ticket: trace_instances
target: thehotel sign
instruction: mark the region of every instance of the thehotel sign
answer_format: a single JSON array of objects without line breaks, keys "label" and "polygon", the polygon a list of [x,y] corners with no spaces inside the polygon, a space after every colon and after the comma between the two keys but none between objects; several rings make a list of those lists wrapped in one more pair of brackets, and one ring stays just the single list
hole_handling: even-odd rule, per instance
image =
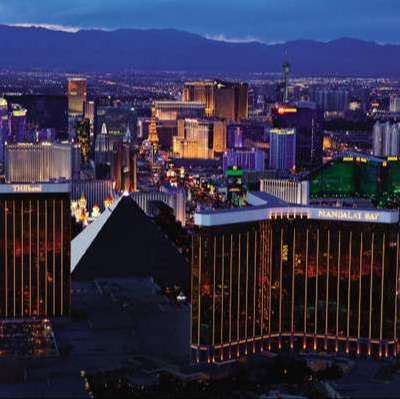
[{"label": "thehotel sign", "polygon": [[20,184],[16,185],[12,185],[12,191],[16,193],[21,193],[19,192],[28,193],[39,193],[43,191],[42,185],[33,185],[23,184]]},{"label": "thehotel sign", "polygon": [[66,183],[49,183],[37,184],[22,183],[18,184],[0,184],[0,194],[6,194],[10,195],[13,194],[17,195],[24,194],[35,194],[66,193],[70,193],[71,189],[70,184]]}]

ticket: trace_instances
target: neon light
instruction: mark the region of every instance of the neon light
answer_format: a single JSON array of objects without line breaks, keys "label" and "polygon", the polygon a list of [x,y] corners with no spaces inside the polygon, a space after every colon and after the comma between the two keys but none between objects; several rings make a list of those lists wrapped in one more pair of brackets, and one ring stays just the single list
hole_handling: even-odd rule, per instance
[{"label": "neon light", "polygon": [[278,114],[283,115],[289,113],[297,113],[297,108],[281,107],[280,107],[278,109]]}]

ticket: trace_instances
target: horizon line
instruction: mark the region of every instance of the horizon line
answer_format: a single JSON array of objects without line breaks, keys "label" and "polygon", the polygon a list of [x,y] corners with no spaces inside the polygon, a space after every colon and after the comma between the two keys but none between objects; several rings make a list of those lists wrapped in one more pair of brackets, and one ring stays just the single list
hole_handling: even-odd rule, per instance
[{"label": "horizon line", "polygon": [[325,40],[319,39],[300,38],[287,40],[278,40],[266,41],[256,36],[247,35],[243,37],[231,36],[222,33],[218,34],[203,34],[176,28],[137,28],[133,27],[127,28],[82,27],[61,24],[41,23],[33,23],[27,22],[25,23],[0,23],[0,25],[21,28],[35,28],[58,32],[71,33],[77,33],[81,31],[87,31],[96,30],[108,32],[112,32],[120,30],[140,30],[144,31],[155,30],[173,30],[197,35],[206,39],[216,41],[227,43],[245,44],[246,43],[257,43],[265,45],[276,45],[299,41],[307,41],[323,43],[328,43],[340,40],[346,39],[372,43],[383,46],[386,45],[399,45],[400,42],[384,42],[373,40],[356,38],[356,37],[343,36],[332,39]]}]

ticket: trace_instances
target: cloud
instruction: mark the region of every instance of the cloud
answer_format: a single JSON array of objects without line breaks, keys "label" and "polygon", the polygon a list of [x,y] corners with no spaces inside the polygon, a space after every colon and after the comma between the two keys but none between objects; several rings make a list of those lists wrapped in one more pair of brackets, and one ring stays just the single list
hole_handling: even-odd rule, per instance
[{"label": "cloud", "polygon": [[74,33],[78,32],[78,31],[82,29],[78,27],[67,26],[58,24],[49,24],[41,23],[43,24],[33,23],[17,23],[13,24],[9,24],[9,26],[24,27],[31,27],[42,28],[50,30]]},{"label": "cloud", "polygon": [[251,36],[241,37],[230,37],[224,34],[214,34],[216,35],[205,34],[204,37],[211,40],[227,42],[234,43],[243,43],[256,42],[263,43],[263,42],[260,38]]}]

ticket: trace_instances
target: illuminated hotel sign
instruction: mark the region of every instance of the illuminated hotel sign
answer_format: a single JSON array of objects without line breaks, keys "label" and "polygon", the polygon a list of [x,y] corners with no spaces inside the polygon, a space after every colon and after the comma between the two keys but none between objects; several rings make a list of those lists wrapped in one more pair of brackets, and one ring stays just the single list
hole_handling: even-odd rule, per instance
[{"label": "illuminated hotel sign", "polygon": [[42,185],[31,185],[23,184],[20,184],[16,185],[12,185],[12,191],[16,193],[22,192],[25,193],[35,193],[42,192],[43,190]]},{"label": "illuminated hotel sign", "polygon": [[399,220],[399,213],[390,211],[363,210],[343,209],[328,208],[308,207],[286,207],[280,208],[271,208],[268,213],[267,219],[286,218],[290,219],[299,217],[314,220],[320,220],[344,222],[375,223],[397,223]]},{"label": "illuminated hotel sign", "polygon": [[295,129],[288,129],[272,128],[274,129],[270,129],[270,131],[272,134],[279,135],[294,135],[296,131]]},{"label": "illuminated hotel sign", "polygon": [[70,184],[66,183],[55,183],[35,184],[31,184],[24,183],[20,184],[0,184],[0,194],[28,194],[65,193],[69,193],[71,190]]},{"label": "illuminated hotel sign", "polygon": [[380,212],[366,211],[339,210],[321,209],[318,212],[318,218],[332,220],[349,221],[372,222],[379,222],[380,218]]}]

